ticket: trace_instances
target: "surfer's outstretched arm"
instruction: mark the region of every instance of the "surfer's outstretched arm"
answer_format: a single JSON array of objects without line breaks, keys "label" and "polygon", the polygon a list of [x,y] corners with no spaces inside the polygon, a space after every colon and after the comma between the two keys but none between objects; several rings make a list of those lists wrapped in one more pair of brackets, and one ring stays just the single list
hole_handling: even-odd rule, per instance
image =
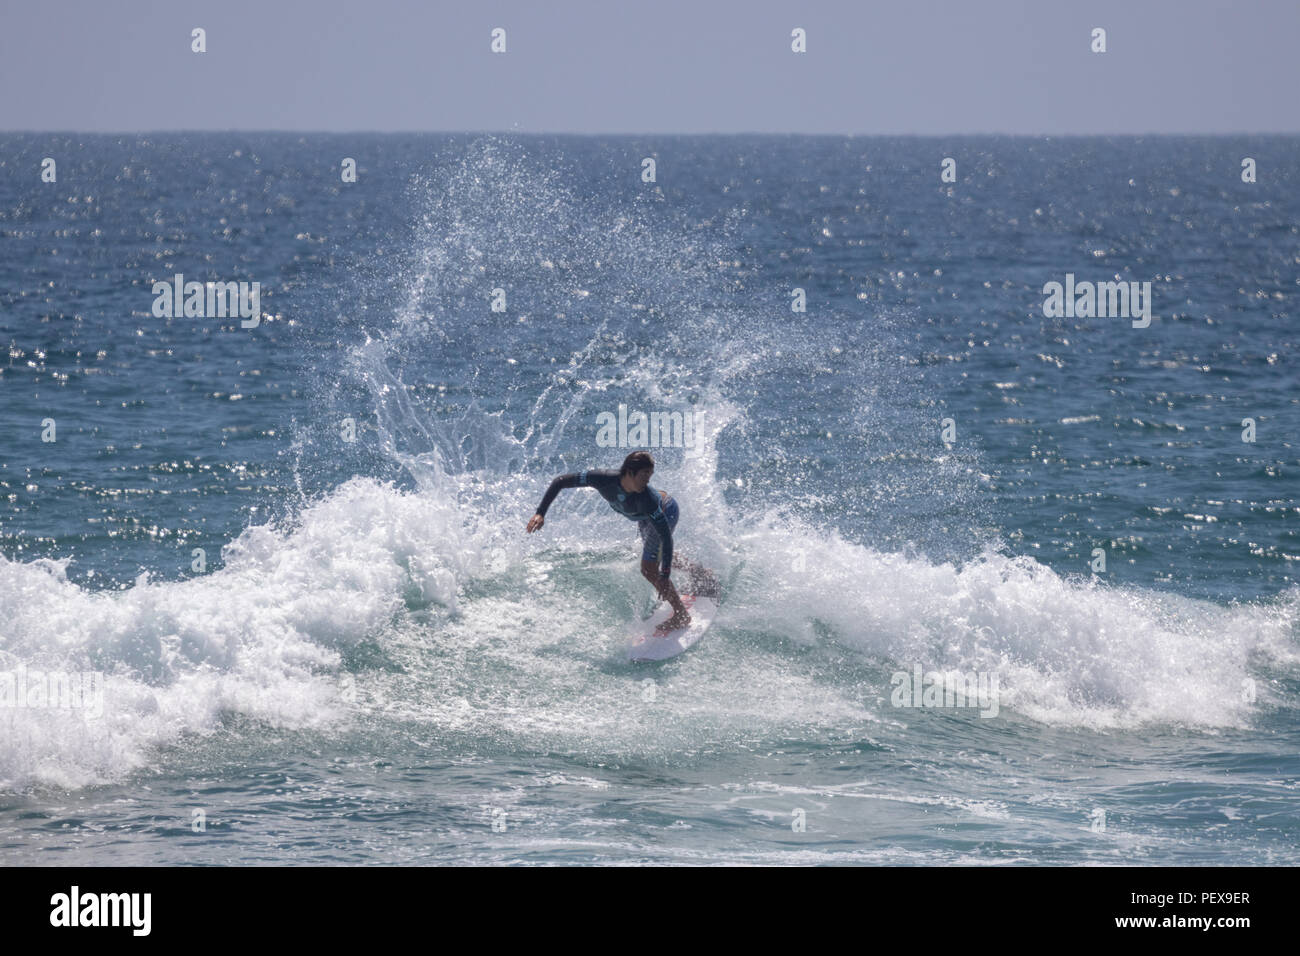
[{"label": "surfer's outstretched arm", "polygon": [[543,527],[546,512],[561,489],[577,487],[585,482],[581,479],[585,472],[564,474],[555,478],[548,488],[534,515],[530,519],[526,529],[529,534]]}]

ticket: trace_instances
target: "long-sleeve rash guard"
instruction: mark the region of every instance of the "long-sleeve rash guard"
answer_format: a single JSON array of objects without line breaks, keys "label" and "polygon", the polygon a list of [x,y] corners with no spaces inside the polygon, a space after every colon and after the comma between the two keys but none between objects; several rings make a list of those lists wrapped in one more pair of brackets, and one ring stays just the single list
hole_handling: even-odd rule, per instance
[{"label": "long-sleeve rash guard", "polygon": [[663,511],[661,494],[648,485],[644,492],[627,492],[622,488],[619,472],[610,470],[585,470],[559,476],[553,480],[537,509],[537,513],[543,516],[561,489],[588,486],[598,491],[615,511],[635,521],[650,521],[657,531],[663,544],[661,560],[661,574],[667,575],[672,565],[673,540],[671,528]]}]

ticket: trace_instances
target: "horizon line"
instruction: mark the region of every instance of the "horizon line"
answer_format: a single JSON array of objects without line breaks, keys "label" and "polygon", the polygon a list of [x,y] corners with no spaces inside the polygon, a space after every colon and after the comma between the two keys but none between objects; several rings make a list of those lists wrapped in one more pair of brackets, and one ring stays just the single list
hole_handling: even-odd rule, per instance
[{"label": "horizon line", "polygon": [[1205,132],[1193,131],[1137,132],[1016,132],[998,131],[920,132],[877,131],[867,132],[731,131],[603,131],[460,129],[441,130],[409,129],[384,130],[376,129],[337,130],[317,129],[250,129],[230,127],[226,128],[175,128],[116,130],[41,129],[0,129],[0,135],[109,135],[208,134],[214,133],[308,135],[437,135],[618,137],[651,136],[701,137],[708,136],[743,136],[847,138],[903,138],[994,137],[1033,139],[1046,139],[1192,137],[1219,138],[1249,136],[1300,136],[1300,130],[1252,130]]}]

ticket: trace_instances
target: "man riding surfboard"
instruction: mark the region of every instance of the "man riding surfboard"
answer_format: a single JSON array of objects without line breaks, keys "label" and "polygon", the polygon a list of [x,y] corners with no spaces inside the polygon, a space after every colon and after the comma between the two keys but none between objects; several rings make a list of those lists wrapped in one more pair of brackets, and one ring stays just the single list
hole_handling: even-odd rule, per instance
[{"label": "man riding surfboard", "polygon": [[674,613],[658,630],[669,631],[690,625],[690,615],[669,576],[672,566],[685,567],[691,575],[693,587],[698,587],[698,594],[716,597],[718,589],[716,578],[703,567],[673,555],[673,532],[679,517],[679,507],[672,497],[648,486],[655,467],[652,456],[647,451],[637,451],[628,455],[619,471],[591,469],[558,476],[552,481],[535,513],[528,522],[525,530],[531,534],[543,526],[546,512],[561,489],[577,487],[592,487],[606,499],[614,510],[638,523],[638,532],[643,541],[640,570],[642,574],[673,607]]}]

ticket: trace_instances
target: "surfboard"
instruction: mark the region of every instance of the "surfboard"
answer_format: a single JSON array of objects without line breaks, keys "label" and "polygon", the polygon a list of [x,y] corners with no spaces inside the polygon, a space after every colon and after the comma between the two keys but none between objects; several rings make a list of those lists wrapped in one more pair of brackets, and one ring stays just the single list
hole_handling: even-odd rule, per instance
[{"label": "surfboard", "polygon": [[661,661],[682,654],[700,640],[714,618],[717,608],[714,599],[682,594],[681,599],[691,615],[692,620],[689,626],[666,632],[659,631],[658,627],[672,616],[673,610],[667,602],[657,609],[648,621],[638,625],[628,642],[628,660],[634,662]]}]

